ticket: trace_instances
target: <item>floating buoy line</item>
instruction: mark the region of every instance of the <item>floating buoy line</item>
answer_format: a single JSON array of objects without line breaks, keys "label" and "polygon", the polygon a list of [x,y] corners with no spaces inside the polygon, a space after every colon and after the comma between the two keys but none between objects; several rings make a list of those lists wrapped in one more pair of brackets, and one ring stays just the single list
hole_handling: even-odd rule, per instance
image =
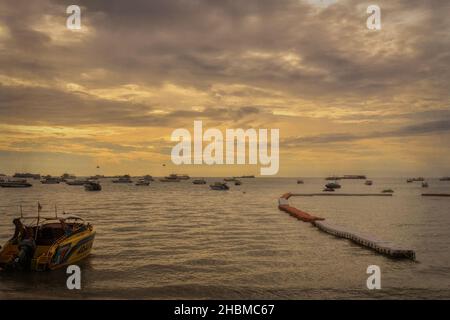
[{"label": "floating buoy line", "polygon": [[345,238],[355,243],[373,250],[381,254],[396,258],[403,258],[415,260],[415,251],[399,247],[389,242],[381,240],[371,236],[365,235],[361,233],[349,230],[349,229],[329,223],[323,218],[312,215],[296,208],[289,204],[289,198],[293,196],[302,196],[302,194],[298,194],[286,193],[281,196],[278,201],[279,203],[278,207],[279,209],[304,222],[310,222],[321,231],[322,231],[340,238]]}]

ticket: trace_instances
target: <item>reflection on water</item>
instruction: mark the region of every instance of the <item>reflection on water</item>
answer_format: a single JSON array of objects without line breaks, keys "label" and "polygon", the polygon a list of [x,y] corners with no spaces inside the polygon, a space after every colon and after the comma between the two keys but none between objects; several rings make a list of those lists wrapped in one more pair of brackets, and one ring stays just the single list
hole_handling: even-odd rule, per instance
[{"label": "reflection on water", "polygon": [[[189,181],[174,183],[154,182],[148,187],[111,183],[108,179],[102,182],[103,192],[85,192],[83,187],[60,185],[43,185],[36,181],[30,189],[0,189],[0,240],[2,245],[13,232],[12,218],[17,215],[17,208],[21,203],[26,211],[34,215],[38,199],[49,214],[53,214],[54,204],[61,210],[80,215],[93,223],[97,230],[93,253],[82,265],[82,291],[67,291],[65,270],[36,273],[0,273],[0,298],[129,298],[146,299],[207,298],[230,299],[261,298],[276,299],[329,298],[449,298],[450,246],[450,198],[422,198],[420,184],[406,184],[403,179],[374,179],[374,186],[365,186],[363,181],[342,181],[343,189],[337,192],[378,192],[388,187],[396,190],[393,197],[358,198],[320,197],[293,198],[290,202],[303,210],[326,218],[334,223],[345,225],[416,250],[418,262],[395,260],[379,255],[345,240],[335,238],[319,231],[309,224],[300,222],[277,209],[277,199],[283,192],[319,192],[323,187],[323,179],[304,179],[305,185],[296,185],[296,179],[244,179],[242,187],[231,185],[231,191],[211,191],[207,185],[194,185]],[[380,265],[382,273],[382,290],[370,291],[366,289],[366,267],[373,264]],[[450,183],[431,180],[428,192],[450,192]],[[207,179],[209,183],[219,179]]]}]

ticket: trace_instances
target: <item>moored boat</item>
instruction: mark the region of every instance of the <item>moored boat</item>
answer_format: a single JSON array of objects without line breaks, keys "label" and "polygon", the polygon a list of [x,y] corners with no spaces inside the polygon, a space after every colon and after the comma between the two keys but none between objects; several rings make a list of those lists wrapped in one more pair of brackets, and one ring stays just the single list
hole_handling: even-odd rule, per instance
[{"label": "moored boat", "polygon": [[90,182],[89,180],[73,180],[69,181],[66,181],[66,184],[72,186],[81,186],[86,184]]},{"label": "moored boat", "polygon": [[206,180],[204,179],[196,179],[192,181],[193,184],[200,185],[206,184]]},{"label": "moored boat", "polygon": [[428,183],[424,181],[423,183],[422,181],[422,188],[428,188],[429,187]]},{"label": "moored boat", "polygon": [[0,250],[0,268],[6,270],[16,270],[21,271],[29,270],[36,271],[53,270],[68,265],[76,263],[86,258],[90,254],[93,244],[95,236],[95,231],[93,226],[85,221],[80,217],[68,214],[61,215],[63,216],[50,218],[38,216],[36,217],[17,218],[13,220],[15,227],[14,235],[6,243]]},{"label": "moored boat", "polygon": [[60,183],[60,179],[59,178],[51,177],[47,177],[43,180],[41,180],[41,183],[44,184],[58,184]]},{"label": "moored boat", "polygon": [[181,180],[177,174],[170,174],[170,175],[160,179],[160,182],[180,182]]},{"label": "moored boat", "polygon": [[137,186],[148,186],[150,185],[150,181],[144,180],[145,179],[141,179],[139,180],[134,184]]},{"label": "moored boat", "polygon": [[93,181],[90,181],[85,184],[84,185],[86,191],[101,191],[102,189],[101,184],[97,182]]},{"label": "moored boat", "polygon": [[122,176],[117,179],[112,180],[113,183],[131,183],[133,182],[130,177],[129,175],[125,175],[123,176]]},{"label": "moored boat", "polygon": [[148,181],[154,181],[153,177],[150,175],[146,175],[142,177],[143,180]]},{"label": "moored boat", "polygon": [[17,178],[34,179],[40,179],[41,177],[41,175],[40,174],[26,173],[15,173],[13,176],[13,178]]},{"label": "moored boat", "polygon": [[374,183],[373,182],[372,180],[366,180],[365,183],[365,185],[370,186]]},{"label": "moored boat", "polygon": [[297,182],[297,184],[304,184],[304,181],[300,179],[298,179]]},{"label": "moored boat", "polygon": [[210,185],[210,188],[213,190],[229,190],[229,186],[225,183],[221,182],[215,182],[214,184]]},{"label": "moored boat", "polygon": [[242,182],[239,180],[237,180],[233,183],[237,186],[242,185]]},{"label": "moored boat", "polygon": [[328,183],[324,186],[327,188],[332,189],[337,189],[341,188],[341,185],[336,182],[330,182],[332,183]]},{"label": "moored boat", "polygon": [[32,186],[32,184],[28,183],[27,180],[22,179],[20,180],[13,180],[1,181],[0,183],[0,187],[5,188],[27,188]]}]

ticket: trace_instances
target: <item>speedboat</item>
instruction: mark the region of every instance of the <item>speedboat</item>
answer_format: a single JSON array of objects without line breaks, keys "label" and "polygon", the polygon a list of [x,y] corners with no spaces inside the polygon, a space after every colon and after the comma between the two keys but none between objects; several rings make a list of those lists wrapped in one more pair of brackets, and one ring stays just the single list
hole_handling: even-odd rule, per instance
[{"label": "speedboat", "polygon": [[21,179],[23,180],[12,180],[2,181],[0,182],[0,186],[3,188],[27,188],[32,186],[32,184],[28,183],[27,180]]},{"label": "speedboat", "polygon": [[297,179],[297,184],[304,184],[304,181],[300,179],[298,181]]},{"label": "speedboat", "polygon": [[84,186],[86,191],[101,191],[102,189],[100,183],[93,181],[88,181]]},{"label": "speedboat", "polygon": [[370,186],[374,183],[373,182],[372,180],[366,180],[365,183],[365,185]]},{"label": "speedboat", "polygon": [[61,176],[61,180],[63,181],[72,180],[76,179],[76,176],[71,174],[65,173],[62,175]]},{"label": "speedboat", "polygon": [[341,185],[336,182],[330,182],[332,183],[328,183],[324,186],[327,188],[332,189],[337,189],[341,188]]},{"label": "speedboat", "polygon": [[76,263],[86,258],[90,254],[93,244],[95,236],[95,231],[93,226],[76,215],[65,214],[59,217],[55,216],[50,218],[37,216],[38,217],[22,217],[14,219],[15,230],[14,234],[0,250],[0,268],[6,270],[26,270],[39,271],[52,270]]},{"label": "speedboat", "polygon": [[132,183],[132,180],[131,180],[129,175],[124,175],[126,176],[119,177],[119,178],[111,181],[114,183]]},{"label": "speedboat", "polygon": [[408,183],[412,183],[414,180],[412,178],[408,178],[406,182]]},{"label": "speedboat", "polygon": [[192,183],[197,185],[201,185],[206,184],[206,180],[204,179],[194,179]]},{"label": "speedboat", "polygon": [[177,174],[170,174],[170,175],[160,179],[160,182],[180,182],[181,180]]},{"label": "speedboat", "polygon": [[138,180],[135,184],[137,186],[148,186],[150,185],[150,181],[142,179]]},{"label": "speedboat", "polygon": [[229,190],[229,186],[225,183],[221,182],[215,182],[214,184],[210,185],[210,188],[213,190]]},{"label": "speedboat", "polygon": [[154,181],[153,177],[150,175],[146,175],[142,177],[143,180],[148,181]]},{"label": "speedboat", "polygon": [[60,179],[59,178],[49,177],[48,177],[43,180],[41,180],[41,183],[44,184],[58,184],[60,183]]},{"label": "speedboat", "polygon": [[242,185],[242,182],[239,180],[237,180],[233,183],[237,186]]},{"label": "speedboat", "polygon": [[81,186],[86,184],[90,182],[89,180],[73,180],[69,181],[66,181],[66,184],[72,186]]}]

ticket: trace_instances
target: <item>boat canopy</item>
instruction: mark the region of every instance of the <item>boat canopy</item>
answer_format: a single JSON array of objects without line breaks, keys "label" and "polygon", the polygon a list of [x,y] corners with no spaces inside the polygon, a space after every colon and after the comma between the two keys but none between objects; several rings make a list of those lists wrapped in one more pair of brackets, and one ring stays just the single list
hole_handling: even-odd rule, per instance
[{"label": "boat canopy", "polygon": [[[61,215],[56,217],[56,216],[51,217],[45,216],[25,216],[20,218],[21,222],[28,225],[28,226],[37,225],[39,219],[39,225],[47,224],[51,223],[60,222],[61,220],[65,221],[70,220],[81,221],[79,222],[84,223],[85,221],[84,219],[76,215],[70,214],[63,214]],[[27,222],[29,223],[24,223]]]}]

